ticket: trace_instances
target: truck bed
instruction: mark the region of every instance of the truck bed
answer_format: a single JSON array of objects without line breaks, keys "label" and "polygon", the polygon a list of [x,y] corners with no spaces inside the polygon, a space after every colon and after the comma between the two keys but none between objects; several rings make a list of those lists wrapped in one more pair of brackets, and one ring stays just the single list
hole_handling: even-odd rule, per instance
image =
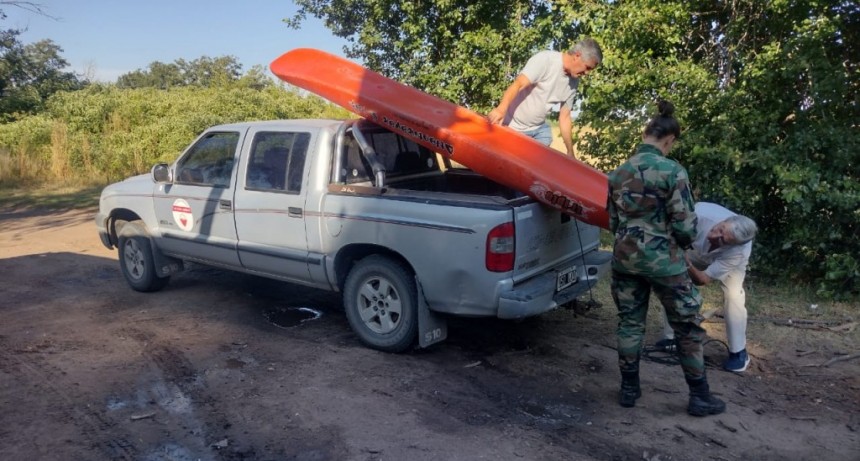
[{"label": "truck bed", "polygon": [[457,169],[450,169],[443,172],[397,178],[389,181],[390,187],[403,190],[419,191],[488,196],[495,196],[510,200],[526,197],[524,194],[490,180],[469,170]]}]

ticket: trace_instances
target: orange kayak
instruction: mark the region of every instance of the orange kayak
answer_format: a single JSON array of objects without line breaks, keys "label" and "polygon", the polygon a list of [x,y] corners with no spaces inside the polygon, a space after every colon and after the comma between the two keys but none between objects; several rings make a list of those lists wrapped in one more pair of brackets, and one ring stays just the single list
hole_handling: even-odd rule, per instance
[{"label": "orange kayak", "polygon": [[349,60],[315,49],[300,48],[289,51],[273,61],[270,66],[273,73],[284,81],[316,94],[380,125],[402,134],[468,168],[501,184],[524,193],[545,204],[587,223],[604,228],[609,227],[606,206],[608,184],[606,175],[593,167],[548,147],[507,127],[492,124],[482,115],[383,76]]}]

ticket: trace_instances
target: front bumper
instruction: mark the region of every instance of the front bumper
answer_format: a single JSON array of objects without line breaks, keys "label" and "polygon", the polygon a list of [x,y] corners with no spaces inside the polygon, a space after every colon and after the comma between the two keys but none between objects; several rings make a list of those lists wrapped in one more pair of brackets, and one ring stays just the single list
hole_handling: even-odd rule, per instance
[{"label": "front bumper", "polygon": [[95,221],[98,231],[100,239],[104,246],[109,249],[113,249],[114,247],[107,229],[107,217],[101,213],[97,213],[95,217]]}]

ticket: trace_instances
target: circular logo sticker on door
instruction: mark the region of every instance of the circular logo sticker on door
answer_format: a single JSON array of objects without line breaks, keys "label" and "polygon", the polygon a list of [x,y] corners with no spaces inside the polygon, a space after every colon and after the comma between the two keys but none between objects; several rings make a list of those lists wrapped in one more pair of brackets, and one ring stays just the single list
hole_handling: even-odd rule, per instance
[{"label": "circular logo sticker on door", "polygon": [[177,199],[172,206],[172,212],[174,221],[179,227],[181,229],[185,231],[191,231],[193,227],[194,223],[191,206],[183,199]]}]

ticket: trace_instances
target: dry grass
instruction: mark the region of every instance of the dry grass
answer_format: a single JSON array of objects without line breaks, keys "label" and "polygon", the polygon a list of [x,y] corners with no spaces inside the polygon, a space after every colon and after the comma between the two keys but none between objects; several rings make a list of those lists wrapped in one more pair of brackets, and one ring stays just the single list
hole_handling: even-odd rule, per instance
[{"label": "dry grass", "polygon": [[[789,348],[805,351],[825,349],[833,353],[860,352],[860,299],[849,302],[839,302],[820,299],[811,287],[791,285],[786,282],[767,281],[750,274],[745,282],[748,317],[748,342],[757,349],[772,350]],[[703,298],[702,312],[713,310],[722,311],[723,297],[719,284],[713,283],[699,288]],[[603,309],[614,315],[615,309],[610,290],[609,273],[592,290],[591,296],[603,305]],[[662,326],[659,312],[662,308],[652,296],[646,336],[652,341],[659,339]],[[703,325],[713,339],[725,340],[724,324],[717,315]],[[601,231],[601,249],[611,252],[612,236],[608,231]],[[604,315],[606,319],[613,315]]]},{"label": "dry grass", "polygon": [[51,139],[50,150],[51,154],[50,158],[51,166],[50,170],[53,178],[59,179],[61,181],[66,181],[71,175],[70,157],[69,153],[68,134],[68,129],[66,123],[54,123],[51,134]]},{"label": "dry grass", "polygon": [[[860,353],[860,302],[837,302],[818,299],[811,288],[794,286],[782,283],[767,283],[752,276],[745,285],[747,295],[748,323],[747,338],[749,351],[755,355],[781,350],[789,352],[816,351],[821,353],[820,357],[830,357],[836,354]],[[711,338],[721,341],[726,341],[724,320],[720,317],[723,301],[722,292],[716,282],[700,288],[703,299],[702,311],[717,310],[718,314],[703,324]],[[600,319],[615,322],[615,308],[610,289],[610,274],[607,274],[584,299],[591,297],[602,304]],[[661,306],[652,295],[646,333],[646,344],[652,344],[661,337],[662,323],[660,312]]]},{"label": "dry grass", "polygon": [[782,284],[776,285],[754,279],[747,286],[747,301],[749,313],[749,336],[755,333],[755,340],[768,348],[779,347],[790,344],[797,351],[810,351],[824,348],[834,353],[841,351],[844,353],[860,351],[860,329],[859,320],[860,306],[858,302],[838,302],[819,299],[811,288]]},{"label": "dry grass", "polygon": [[21,209],[49,209],[53,210],[70,209],[81,209],[97,207],[100,193],[103,187],[102,185],[92,185],[84,187],[79,185],[67,186],[48,185],[35,188],[0,188],[0,210],[6,212]]}]

